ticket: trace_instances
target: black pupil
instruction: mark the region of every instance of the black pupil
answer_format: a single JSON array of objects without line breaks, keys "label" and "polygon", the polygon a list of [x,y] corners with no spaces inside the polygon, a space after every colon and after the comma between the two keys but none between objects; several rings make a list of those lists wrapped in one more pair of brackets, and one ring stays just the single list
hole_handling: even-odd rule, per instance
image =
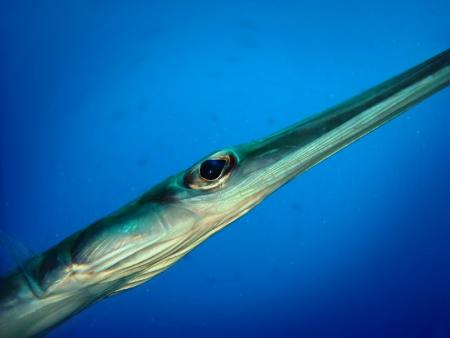
[{"label": "black pupil", "polygon": [[207,180],[214,180],[218,178],[221,174],[225,166],[226,162],[225,160],[219,159],[215,159],[211,160],[207,160],[202,163],[200,169],[200,176]]}]

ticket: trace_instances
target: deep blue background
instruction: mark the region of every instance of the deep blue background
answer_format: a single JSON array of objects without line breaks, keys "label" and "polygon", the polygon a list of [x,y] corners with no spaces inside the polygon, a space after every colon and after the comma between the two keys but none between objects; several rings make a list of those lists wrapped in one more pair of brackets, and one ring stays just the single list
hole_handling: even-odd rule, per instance
[{"label": "deep blue background", "polygon": [[[450,47],[449,0],[361,1],[329,1],[312,2],[258,1],[125,1],[54,2],[40,1],[0,4],[1,166],[1,226],[37,253],[131,200],[162,179],[187,167],[211,151],[266,135],[339,102]],[[144,285],[96,304],[53,331],[48,337],[360,337],[450,337],[450,90],[446,89],[282,188],[249,214],[214,236],[169,270]]]}]

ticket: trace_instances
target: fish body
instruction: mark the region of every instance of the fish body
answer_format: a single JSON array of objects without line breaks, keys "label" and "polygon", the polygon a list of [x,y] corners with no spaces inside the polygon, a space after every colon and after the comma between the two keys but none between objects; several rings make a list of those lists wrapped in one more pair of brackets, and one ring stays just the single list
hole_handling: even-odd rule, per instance
[{"label": "fish body", "polygon": [[163,181],[135,200],[112,214],[79,231],[47,251],[28,260],[18,269],[0,280],[0,337],[28,337],[44,333],[99,300],[145,282],[166,269],[206,239],[249,211],[274,191],[298,175],[380,126],[394,118],[409,108],[450,84],[450,49],[433,58],[339,105],[263,139],[217,151],[202,159],[189,168]]}]

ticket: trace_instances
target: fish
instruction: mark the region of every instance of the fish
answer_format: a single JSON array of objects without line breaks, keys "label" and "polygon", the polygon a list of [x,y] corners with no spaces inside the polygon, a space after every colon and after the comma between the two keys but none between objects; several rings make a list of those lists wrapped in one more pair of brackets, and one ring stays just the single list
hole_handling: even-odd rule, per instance
[{"label": "fish", "polygon": [[43,335],[84,309],[105,298],[142,284],[168,268],[205,240],[251,210],[269,195],[294,178],[402,113],[450,84],[450,48],[426,61],[340,104],[264,138],[212,152],[189,167],[166,179],[123,207],[70,236],[43,253],[32,255],[11,272],[0,279],[0,336],[4,338]]}]

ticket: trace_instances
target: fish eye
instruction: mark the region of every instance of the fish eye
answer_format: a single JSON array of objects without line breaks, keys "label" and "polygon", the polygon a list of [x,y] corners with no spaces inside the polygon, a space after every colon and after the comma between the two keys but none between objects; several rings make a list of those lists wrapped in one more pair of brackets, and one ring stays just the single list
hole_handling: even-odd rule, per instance
[{"label": "fish eye", "polygon": [[225,153],[221,152],[213,155],[209,158],[196,165],[188,171],[184,177],[184,185],[189,188],[205,190],[219,187],[223,185],[229,177],[236,163],[236,157],[230,152]]},{"label": "fish eye", "polygon": [[221,175],[226,164],[226,160],[222,159],[211,159],[203,162],[200,167],[199,172],[201,177],[209,181],[215,180],[219,178]]}]

